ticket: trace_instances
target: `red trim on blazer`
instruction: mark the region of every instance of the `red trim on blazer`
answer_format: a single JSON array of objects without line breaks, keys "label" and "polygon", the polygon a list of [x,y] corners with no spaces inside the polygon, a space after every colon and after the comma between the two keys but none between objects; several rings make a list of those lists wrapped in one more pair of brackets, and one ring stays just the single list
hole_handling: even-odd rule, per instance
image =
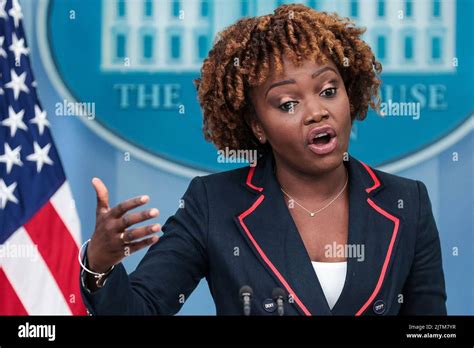
[{"label": "red trim on blazer", "polygon": [[248,173],[246,182],[247,186],[251,187],[251,188],[260,192],[264,190],[263,189],[262,187],[258,187],[252,184],[251,182],[256,166],[251,166]]},{"label": "red trim on blazer", "polygon": [[374,184],[372,187],[368,188],[366,188],[366,192],[369,193],[380,186],[380,182],[373,171],[372,172],[371,168],[361,161],[358,161],[362,164],[369,174],[374,182]]},{"label": "red trim on blazer", "polygon": [[386,272],[391,256],[394,244],[398,233],[399,223],[399,219],[396,217],[390,214],[378,206],[369,198],[367,200],[368,204],[379,213],[383,215],[394,222],[394,227],[390,243],[387,252],[378,281],[374,290],[369,298],[366,302],[359,310],[355,315],[360,316],[367,308],[377,295],[381,287],[385,277]]},{"label": "red trim on blazer", "polygon": [[[251,207],[241,214],[240,214],[238,218],[241,225],[259,254],[285,288],[293,297],[295,301],[307,316],[312,315],[296,294],[291,288],[287,281],[269,259],[253,237],[253,236],[243,221],[243,219],[252,213],[260,204],[264,199],[265,197],[262,193],[257,200],[253,203]],[[375,298],[379,292],[383,283],[391,256],[396,238],[398,233],[399,223],[399,219],[396,217],[390,214],[378,206],[368,197],[367,201],[370,206],[380,214],[393,221],[394,223],[394,227],[391,239],[380,275],[375,288],[368,300],[364,304],[357,312],[354,316],[360,316],[367,308]],[[369,174],[374,182],[373,186],[366,188],[366,192],[368,193],[380,186],[380,182],[371,168],[364,163],[359,161],[362,164]],[[256,166],[250,167],[246,182],[249,187],[260,192],[263,191],[263,187],[257,187],[251,183]]]},{"label": "red trim on blazer", "polygon": [[261,194],[251,207],[241,214],[238,218],[240,223],[247,235],[259,254],[272,271],[277,277],[287,291],[293,298],[298,305],[303,311],[307,316],[311,316],[310,312],[305,306],[292,289],[288,283],[278,270],[269,259],[253,237],[252,235],[243,221],[243,219],[252,213],[260,204],[264,200],[265,196]]}]

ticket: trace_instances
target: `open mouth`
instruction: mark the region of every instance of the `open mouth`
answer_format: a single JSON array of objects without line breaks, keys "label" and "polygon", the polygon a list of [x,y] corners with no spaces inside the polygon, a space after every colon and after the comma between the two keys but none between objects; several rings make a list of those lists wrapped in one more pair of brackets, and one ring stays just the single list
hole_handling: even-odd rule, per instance
[{"label": "open mouth", "polygon": [[311,130],[308,135],[308,147],[313,153],[320,155],[325,155],[330,153],[334,151],[337,147],[337,139],[336,132],[329,124],[324,126],[318,127]]},{"label": "open mouth", "polygon": [[331,139],[331,135],[325,132],[324,133],[320,133],[315,136],[312,140],[312,144],[319,145],[324,145],[329,143]]}]

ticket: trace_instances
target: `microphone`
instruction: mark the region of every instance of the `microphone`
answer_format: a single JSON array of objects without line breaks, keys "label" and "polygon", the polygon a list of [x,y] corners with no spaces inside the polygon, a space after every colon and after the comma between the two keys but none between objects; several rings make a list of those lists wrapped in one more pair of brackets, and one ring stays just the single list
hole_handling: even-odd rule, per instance
[{"label": "microphone", "polygon": [[251,307],[250,303],[252,295],[253,295],[253,291],[251,287],[247,285],[243,285],[245,286],[242,286],[239,292],[240,297],[243,302],[243,311],[245,316],[249,316],[250,315]]},{"label": "microphone", "polygon": [[277,310],[279,315],[282,316],[284,315],[284,302],[286,299],[286,295],[285,291],[281,288],[274,288],[272,292],[272,297],[275,302],[276,300],[277,306]]}]

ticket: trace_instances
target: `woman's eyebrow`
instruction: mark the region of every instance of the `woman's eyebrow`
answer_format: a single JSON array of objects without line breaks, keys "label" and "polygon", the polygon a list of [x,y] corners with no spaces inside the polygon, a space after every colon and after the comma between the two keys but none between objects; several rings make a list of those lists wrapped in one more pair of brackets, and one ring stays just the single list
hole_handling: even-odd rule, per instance
[{"label": "woman's eyebrow", "polygon": [[313,79],[318,76],[327,71],[332,71],[337,74],[337,71],[331,67],[330,66],[326,66],[319,69],[315,72],[312,74],[311,78]]},{"label": "woman's eyebrow", "polygon": [[271,85],[267,90],[265,94],[265,98],[266,97],[269,91],[273,88],[283,85],[296,83],[297,82],[293,79],[288,79],[290,80],[285,80],[277,82]]},{"label": "woman's eyebrow", "polygon": [[[270,85],[265,94],[265,98],[266,97],[269,91],[273,88],[283,85],[296,83],[297,82],[293,79],[289,79],[287,80],[283,80]],[[319,69],[312,74],[311,77],[313,79],[318,76],[327,71],[332,71],[337,74],[336,70],[329,66],[326,66]]]}]

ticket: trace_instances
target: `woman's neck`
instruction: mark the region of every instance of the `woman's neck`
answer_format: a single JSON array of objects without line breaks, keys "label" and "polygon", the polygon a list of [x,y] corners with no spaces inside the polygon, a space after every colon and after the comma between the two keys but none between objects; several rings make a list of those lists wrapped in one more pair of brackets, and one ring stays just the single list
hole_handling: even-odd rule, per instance
[{"label": "woman's neck", "polygon": [[275,172],[277,179],[284,190],[295,199],[300,201],[323,202],[332,198],[340,192],[346,181],[348,173],[343,162],[333,170],[316,175],[310,175],[294,169],[275,159]]}]

